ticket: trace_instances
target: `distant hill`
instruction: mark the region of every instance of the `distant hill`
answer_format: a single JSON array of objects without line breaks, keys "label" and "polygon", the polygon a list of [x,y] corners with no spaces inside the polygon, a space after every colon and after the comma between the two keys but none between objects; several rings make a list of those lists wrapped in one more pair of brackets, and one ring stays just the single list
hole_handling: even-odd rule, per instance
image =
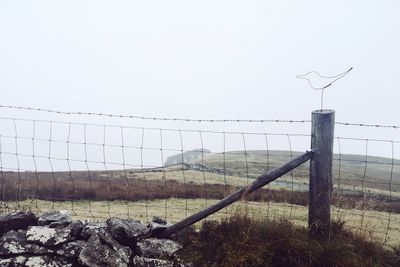
[{"label": "distant hill", "polygon": [[[223,153],[213,153],[208,150],[204,150],[203,156],[201,150],[195,150],[183,153],[184,163],[193,164],[203,164],[207,167],[214,169],[220,169],[230,173],[234,173],[238,176],[243,177],[255,178],[261,174],[272,169],[281,166],[303,152],[274,150],[231,151]],[[400,191],[400,160],[382,157],[347,154],[334,154],[333,171],[335,182],[339,182],[343,181],[345,184],[360,185],[364,184],[369,187],[395,191]],[[294,172],[296,177],[308,177],[308,171],[309,165],[308,162],[298,167]],[[165,164],[167,166],[182,164],[182,154],[178,154],[168,158]]]},{"label": "distant hill", "polygon": [[203,157],[205,157],[212,153],[210,152],[212,151],[205,149],[194,149],[196,150],[189,151],[172,156],[168,157],[164,164],[165,167],[185,163],[192,163],[196,162],[201,161],[203,155]]}]

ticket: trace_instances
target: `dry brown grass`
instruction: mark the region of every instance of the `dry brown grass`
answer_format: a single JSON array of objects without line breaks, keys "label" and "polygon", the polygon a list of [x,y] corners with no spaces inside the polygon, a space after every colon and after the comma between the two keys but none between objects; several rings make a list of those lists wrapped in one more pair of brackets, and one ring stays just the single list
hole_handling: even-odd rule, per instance
[{"label": "dry brown grass", "polygon": [[356,234],[345,229],[340,221],[332,223],[329,241],[317,240],[309,237],[307,228],[293,224],[286,220],[255,219],[244,214],[236,214],[220,221],[210,221],[204,222],[199,233],[192,232],[180,239],[186,241],[184,250],[180,252],[181,258],[198,266],[293,266],[364,266],[368,267],[377,266],[400,266],[400,250],[389,250],[369,240],[364,235]]},{"label": "dry brown grass", "polygon": [[[182,183],[182,179],[174,180],[174,173],[166,173],[167,179],[159,178],[164,173],[159,171],[142,173],[132,172],[126,177],[121,177],[121,172],[93,172],[89,174],[84,172],[37,173],[19,173],[4,173],[4,181],[1,188],[1,201],[8,201],[29,199],[60,200],[120,200],[129,201],[177,198],[185,198],[221,199],[240,188],[239,180],[244,185],[247,180],[237,177],[224,177],[228,179],[236,179],[237,183],[230,184],[214,183],[217,178],[221,180],[221,175],[209,174],[206,178],[206,183],[194,183],[191,179],[194,171],[185,173],[186,183]],[[347,209],[373,210],[400,213],[400,202],[390,201],[386,198],[378,197],[373,198],[358,196],[333,195],[332,204],[337,207]],[[248,198],[252,201],[267,202],[281,202],[305,206],[308,205],[308,192],[292,191],[275,187],[267,187],[257,191]],[[20,194],[18,195],[19,184],[21,184]],[[200,171],[194,175],[202,175]],[[182,170],[178,174],[183,175]]]}]

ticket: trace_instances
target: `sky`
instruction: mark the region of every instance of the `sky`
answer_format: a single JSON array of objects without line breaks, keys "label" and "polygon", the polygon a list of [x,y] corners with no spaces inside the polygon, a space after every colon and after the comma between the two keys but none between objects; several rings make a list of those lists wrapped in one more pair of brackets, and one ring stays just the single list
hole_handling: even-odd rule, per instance
[{"label": "sky", "polygon": [[[400,15],[400,2],[395,0],[315,1],[263,1],[259,0],[199,1],[93,1],[59,1],[47,0],[24,1],[0,0],[0,104],[70,111],[98,112],[156,117],[174,117],[200,119],[279,119],[310,120],[312,110],[320,109],[320,93],[311,89],[305,80],[296,79],[296,75],[315,70],[324,75],[335,75],[353,67],[349,74],[325,90],[324,107],[335,110],[337,121],[378,124],[400,125],[398,66],[400,59]],[[382,131],[371,137],[400,140],[398,131]],[[346,136],[365,137],[365,129],[347,128],[342,131]],[[1,115],[12,116],[18,112],[0,109]]]}]

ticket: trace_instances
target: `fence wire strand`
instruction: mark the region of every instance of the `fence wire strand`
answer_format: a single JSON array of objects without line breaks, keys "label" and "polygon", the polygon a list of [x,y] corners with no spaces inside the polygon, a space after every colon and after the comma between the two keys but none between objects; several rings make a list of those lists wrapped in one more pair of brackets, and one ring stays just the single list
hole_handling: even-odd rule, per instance
[{"label": "fence wire strand", "polygon": [[[193,122],[222,123],[230,122],[247,123],[311,123],[311,120],[269,119],[198,119],[184,118],[162,117],[153,117],[133,115],[114,114],[95,112],[69,111],[63,111],[48,109],[37,108],[20,106],[6,105],[0,105],[0,108],[14,110],[19,110],[43,112],[51,113],[59,115],[74,115],[83,116],[81,115],[115,118],[122,118],[143,120],[160,121],[170,121]],[[334,123],[337,125],[350,126],[360,127],[377,128],[381,128],[400,129],[400,126],[394,125],[375,124],[367,123],[341,122],[339,121]]]}]

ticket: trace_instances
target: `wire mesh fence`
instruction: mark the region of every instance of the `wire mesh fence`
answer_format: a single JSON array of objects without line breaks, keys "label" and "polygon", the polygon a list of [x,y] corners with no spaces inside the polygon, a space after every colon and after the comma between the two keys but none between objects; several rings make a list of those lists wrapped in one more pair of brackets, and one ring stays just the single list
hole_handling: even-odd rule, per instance
[{"label": "wire mesh fence", "polygon": [[[184,125],[190,121],[126,116],[127,121],[117,123],[104,120],[105,114],[61,114],[53,111],[53,118],[43,118],[42,114],[49,111],[27,109],[24,114],[7,114],[3,112],[0,118],[0,172],[1,196],[0,207],[2,214],[18,209],[26,209],[39,213],[51,210],[69,210],[77,219],[104,219],[115,216],[126,217],[148,221],[155,215],[174,222],[205,208],[254,180],[258,176],[283,164],[309,149],[310,137],[310,120],[262,120],[238,122],[234,120],[195,120],[196,125]],[[332,210],[333,218],[345,221],[346,226],[368,233],[387,245],[400,244],[400,161],[398,157],[400,141],[392,140],[340,137],[335,138],[334,176]],[[273,218],[285,218],[301,224],[307,224],[307,216],[309,167],[306,163],[238,203],[215,214],[213,218],[219,218],[244,209],[251,216]],[[377,127],[373,126],[337,123],[338,127]],[[256,130],[247,131],[247,122],[261,126]],[[223,123],[239,123],[230,129],[221,129]],[[168,126],[171,121],[177,121],[182,124]],[[151,125],[144,121],[151,120]],[[204,121],[207,125],[197,123]]]}]

